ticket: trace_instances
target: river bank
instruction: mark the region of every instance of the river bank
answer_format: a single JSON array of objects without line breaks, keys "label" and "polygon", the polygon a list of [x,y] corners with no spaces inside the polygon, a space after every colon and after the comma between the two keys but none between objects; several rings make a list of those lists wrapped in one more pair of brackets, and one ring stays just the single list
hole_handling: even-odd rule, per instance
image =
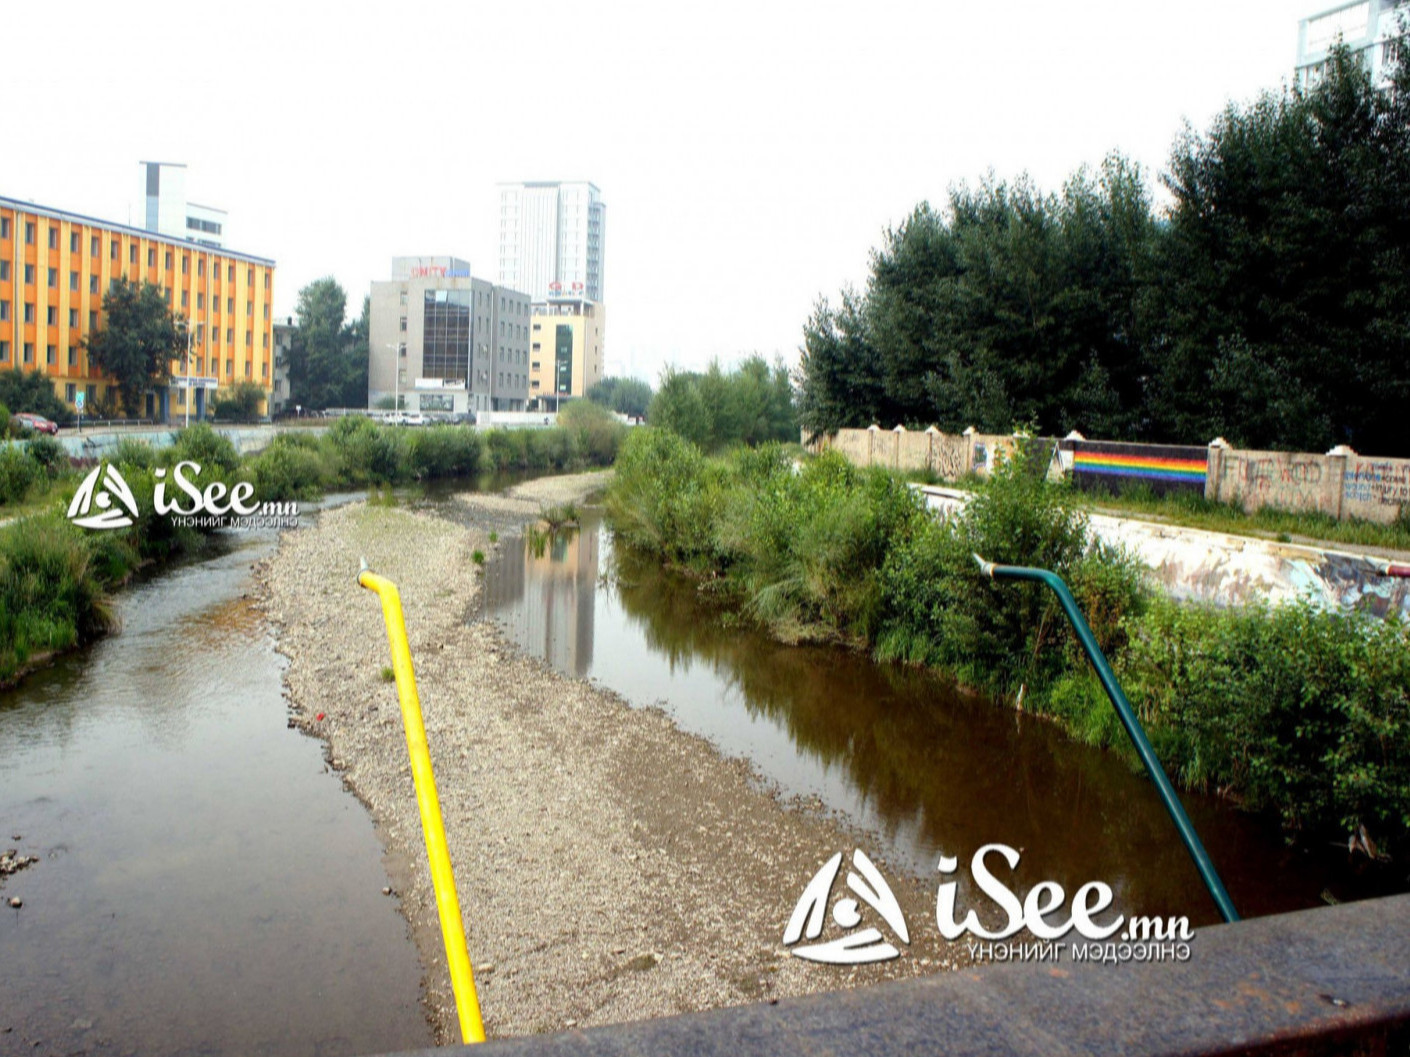
[{"label": "river bank", "polygon": [[495,555],[490,535],[533,520],[543,506],[578,500],[603,486],[603,474],[532,481],[500,496],[461,496],[465,525],[417,512],[359,505],[326,513],[314,529],[284,535],[278,553],[257,570],[263,607],[290,662],[285,677],[295,723],[326,741],[328,759],[370,811],[386,848],[388,871],[426,968],[426,1005],[439,1040],[453,1039],[454,1014],[394,686],[380,676],[389,654],[377,599],[354,583],[360,557],[401,589],[445,821],[488,1034],[506,1036],[685,1012],[931,972],[962,961],[963,949],[942,943],[933,929],[933,889],[879,862],[911,926],[911,944],[897,961],[852,970],[793,959],[782,946],[782,931],[805,884],[829,856],[856,847],[858,836],[808,803],[785,803],[737,760],[725,759],[705,740],[681,732],[660,711],[636,709],[599,687],[564,677],[521,653],[489,622],[472,621],[482,586],[473,551]]}]

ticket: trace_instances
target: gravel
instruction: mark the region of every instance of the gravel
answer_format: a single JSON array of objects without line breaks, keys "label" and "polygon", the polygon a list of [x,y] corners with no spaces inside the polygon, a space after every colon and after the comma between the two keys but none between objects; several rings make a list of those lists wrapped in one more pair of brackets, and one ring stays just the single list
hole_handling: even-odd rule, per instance
[{"label": "gravel", "polygon": [[387,852],[389,888],[409,923],[423,964],[425,1009],[440,1042],[459,1039],[395,688],[380,675],[391,660],[377,597],[355,585],[360,557],[400,589],[468,941],[488,1035],[501,1037],[660,1016],[849,986],[956,967],[964,954],[939,939],[934,926],[934,890],[877,860],[905,912],[912,943],[896,961],[852,969],[793,959],[782,945],[782,932],[805,884],[832,853],[870,845],[814,802],[784,801],[740,760],[725,758],[707,741],[679,730],[661,710],[635,708],[604,688],[564,676],[520,652],[490,623],[473,620],[482,575],[469,556],[477,548],[495,560],[488,533],[516,530],[547,505],[583,500],[604,486],[605,473],[538,480],[496,496],[463,496],[454,522],[429,513],[359,504],[322,513],[313,527],[283,534],[278,553],[257,568],[263,608],[290,662],[285,675],[293,724],[325,741],[327,758],[370,811]]}]

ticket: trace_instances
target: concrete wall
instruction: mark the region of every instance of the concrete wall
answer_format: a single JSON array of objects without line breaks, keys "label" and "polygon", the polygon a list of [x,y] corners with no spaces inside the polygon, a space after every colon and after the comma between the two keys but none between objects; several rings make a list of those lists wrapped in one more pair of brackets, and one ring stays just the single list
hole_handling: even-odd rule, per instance
[{"label": "concrete wall", "polygon": [[[129,430],[79,433],[66,430],[56,438],[71,459],[94,460],[109,458],[116,452],[119,442],[124,438],[135,439],[157,449],[168,447],[174,443],[178,429],[160,430]],[[288,431],[318,435],[326,431],[326,427],[291,427],[287,430],[268,426],[251,427],[217,427],[214,431],[229,438],[241,455],[256,453],[265,449],[277,434]]]},{"label": "concrete wall", "polygon": [[946,434],[932,427],[923,432],[871,429],[844,429],[811,444],[811,451],[837,450],[858,467],[879,466],[903,472],[930,469],[942,480],[953,482],[968,474],[987,476],[998,462],[1010,456],[1022,442],[1055,480],[1074,473],[1074,451],[1109,451],[1125,459],[1146,459],[1159,470],[1178,455],[1182,463],[1189,461],[1185,453],[1207,451],[1204,495],[1211,500],[1237,503],[1248,513],[1267,506],[1296,512],[1320,512],[1337,519],[1355,518],[1388,524],[1410,508],[1410,460],[1366,457],[1342,446],[1324,455],[1235,449],[1218,440],[1204,449],[1158,445],[1104,444],[1077,439],[1057,441],[965,431],[962,435]]}]

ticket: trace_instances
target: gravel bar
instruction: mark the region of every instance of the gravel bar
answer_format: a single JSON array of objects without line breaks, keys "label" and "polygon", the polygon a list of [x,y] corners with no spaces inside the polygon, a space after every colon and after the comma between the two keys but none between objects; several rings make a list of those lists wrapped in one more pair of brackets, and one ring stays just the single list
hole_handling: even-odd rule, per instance
[{"label": "gravel bar", "polygon": [[423,964],[423,1002],[439,1043],[459,1038],[394,683],[382,678],[390,656],[378,599],[355,583],[361,557],[400,588],[472,962],[489,1036],[502,1037],[695,1011],[939,971],[964,962],[963,948],[943,943],[934,927],[934,883],[925,885],[877,859],[909,922],[911,943],[895,961],[854,968],[815,964],[791,957],[781,935],[804,885],[833,853],[870,845],[814,801],[783,800],[741,760],[723,757],[708,741],[682,731],[659,709],[637,708],[601,686],[566,677],[517,650],[491,622],[476,620],[482,573],[470,556],[477,548],[496,560],[489,533],[515,531],[549,505],[585,499],[605,486],[605,473],[537,480],[497,495],[461,495],[455,521],[424,512],[359,503],[321,513],[312,527],[283,534],[277,553],[256,568],[262,607],[289,662],[285,675],[292,724],[325,741],[327,759],[371,813],[385,848],[390,888],[408,922]]}]

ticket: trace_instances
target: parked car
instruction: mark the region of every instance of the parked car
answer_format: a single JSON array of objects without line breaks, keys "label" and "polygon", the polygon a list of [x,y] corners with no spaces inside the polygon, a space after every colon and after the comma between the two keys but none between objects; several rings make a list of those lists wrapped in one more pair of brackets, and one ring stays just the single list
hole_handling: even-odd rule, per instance
[{"label": "parked car", "polygon": [[60,428],[56,423],[38,414],[21,412],[12,415],[11,420],[24,428],[40,433],[56,435]]},{"label": "parked car", "polygon": [[404,413],[393,411],[387,413],[381,417],[381,423],[385,425],[401,425],[406,424],[407,417]]},{"label": "parked car", "polygon": [[410,426],[420,426],[427,424],[427,419],[419,412],[414,412],[403,415],[403,424]]}]

